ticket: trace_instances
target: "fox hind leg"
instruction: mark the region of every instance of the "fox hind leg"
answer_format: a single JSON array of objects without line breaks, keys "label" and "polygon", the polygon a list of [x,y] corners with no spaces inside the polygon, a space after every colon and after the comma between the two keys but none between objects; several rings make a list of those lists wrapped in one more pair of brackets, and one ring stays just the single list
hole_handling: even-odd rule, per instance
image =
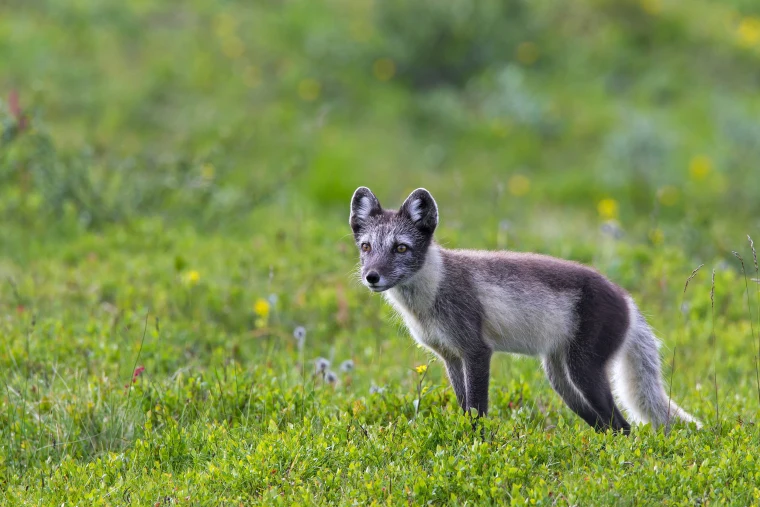
[{"label": "fox hind leg", "polygon": [[568,407],[590,425],[594,426],[596,422],[598,415],[586,401],[581,392],[570,382],[562,352],[555,352],[544,357],[543,364],[547,377],[552,387],[560,396]]},{"label": "fox hind leg", "polygon": [[562,398],[569,407],[587,423],[599,431],[603,431],[609,427],[616,431],[621,431],[626,434],[630,432],[630,426],[615,405],[607,378],[604,374],[604,368],[588,368],[588,364],[584,365],[583,371],[572,370],[566,352],[558,351],[544,357],[543,364],[548,378],[553,388]]},{"label": "fox hind leg", "polygon": [[566,359],[566,366],[570,380],[582,395],[586,402],[597,415],[593,422],[588,421],[595,429],[603,431],[610,427],[615,431],[621,431],[625,434],[630,434],[630,426],[615,404],[609,380],[606,373],[606,365],[596,362],[585,354],[574,352],[572,348]]}]

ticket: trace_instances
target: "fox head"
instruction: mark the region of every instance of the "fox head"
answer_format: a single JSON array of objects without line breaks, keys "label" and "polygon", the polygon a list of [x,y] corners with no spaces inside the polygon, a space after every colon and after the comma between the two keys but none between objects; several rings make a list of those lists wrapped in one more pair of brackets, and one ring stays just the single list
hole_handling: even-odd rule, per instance
[{"label": "fox head", "polygon": [[356,244],[360,251],[361,274],[362,283],[375,292],[382,292],[403,283],[411,278],[422,268],[438,222],[438,212],[436,202],[427,190],[420,188],[411,193],[398,211],[384,210],[375,195],[367,187],[359,187],[352,197],[349,223],[352,229]]}]

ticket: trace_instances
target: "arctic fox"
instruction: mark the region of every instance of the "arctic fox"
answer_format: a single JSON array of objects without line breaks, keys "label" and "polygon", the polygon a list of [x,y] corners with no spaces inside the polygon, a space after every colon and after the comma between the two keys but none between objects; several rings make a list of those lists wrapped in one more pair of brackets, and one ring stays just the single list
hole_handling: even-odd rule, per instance
[{"label": "arctic fox", "polygon": [[540,356],[550,384],[574,412],[596,429],[630,432],[630,426],[615,404],[609,380],[615,381],[616,393],[632,420],[668,426],[672,418],[700,423],[668,398],[661,381],[659,342],[629,294],[596,271],[580,264],[537,254],[443,249],[432,240],[438,221],[438,207],[430,192],[421,188],[412,192],[398,211],[384,210],[375,195],[366,187],[358,187],[352,198],[349,222],[360,254],[362,283],[374,292],[381,292],[403,318],[414,339],[437,354],[442,359],[459,405],[466,411],[475,408],[479,417],[487,413],[491,355],[496,351]]}]

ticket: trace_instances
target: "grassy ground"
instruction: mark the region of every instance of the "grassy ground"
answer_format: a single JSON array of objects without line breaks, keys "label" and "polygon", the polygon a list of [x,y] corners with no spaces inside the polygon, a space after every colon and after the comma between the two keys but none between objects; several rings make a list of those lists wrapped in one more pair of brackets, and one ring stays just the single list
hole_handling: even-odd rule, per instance
[{"label": "grassy ground", "polygon": [[[582,1],[567,10],[547,2],[452,2],[449,10],[430,0],[417,3],[353,1],[231,2],[48,2],[6,2],[0,6],[0,330],[0,503],[11,505],[461,504],[758,504],[760,283],[747,234],[760,238],[758,75],[760,56],[760,13],[752,2]],[[705,422],[704,430],[679,426],[668,434],[637,426],[629,439],[592,432],[553,393],[536,360],[499,355],[494,360],[490,411],[483,437],[458,410],[441,365],[414,344],[383,302],[354,282],[357,257],[347,223],[350,194],[358,184],[370,186],[387,206],[396,206],[418,185],[432,190],[441,209],[440,243],[451,247],[516,249],[557,255],[593,265],[633,294],[663,341],[664,373],[675,401]],[[315,371],[319,358],[330,360],[329,373]]]}]

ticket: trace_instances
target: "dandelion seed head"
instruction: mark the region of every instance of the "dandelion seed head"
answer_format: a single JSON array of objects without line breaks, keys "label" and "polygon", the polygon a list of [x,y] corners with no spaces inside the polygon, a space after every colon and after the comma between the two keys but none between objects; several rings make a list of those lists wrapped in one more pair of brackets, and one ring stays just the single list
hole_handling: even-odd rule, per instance
[{"label": "dandelion seed head", "polygon": [[321,357],[320,357],[315,360],[315,368],[318,373],[322,373],[327,371],[329,368],[331,364],[329,360],[325,358]]},{"label": "dandelion seed head", "polygon": [[344,361],[343,361],[340,366],[340,370],[344,372],[349,372],[353,370],[355,365],[354,364],[353,360],[349,359]]},{"label": "dandelion seed head", "polygon": [[325,381],[329,384],[336,384],[338,381],[338,377],[336,373],[330,370],[328,370],[325,375]]},{"label": "dandelion seed head", "polygon": [[615,239],[620,239],[624,235],[623,231],[616,220],[613,219],[605,221],[601,226],[600,229],[602,233],[606,235]]},{"label": "dandelion seed head", "polygon": [[303,326],[299,326],[294,329],[293,334],[294,338],[298,341],[301,342],[305,340],[306,334],[306,330]]}]

